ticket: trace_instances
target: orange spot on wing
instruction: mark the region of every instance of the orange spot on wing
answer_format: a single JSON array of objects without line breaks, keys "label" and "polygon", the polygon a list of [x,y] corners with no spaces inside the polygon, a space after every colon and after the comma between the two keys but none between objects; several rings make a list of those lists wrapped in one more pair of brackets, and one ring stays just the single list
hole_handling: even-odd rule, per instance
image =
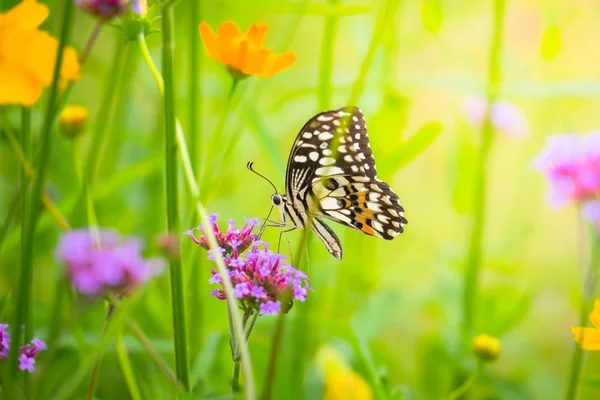
[{"label": "orange spot on wing", "polygon": [[366,225],[363,225],[362,230],[364,232],[370,235],[376,235],[376,233],[374,229]]}]

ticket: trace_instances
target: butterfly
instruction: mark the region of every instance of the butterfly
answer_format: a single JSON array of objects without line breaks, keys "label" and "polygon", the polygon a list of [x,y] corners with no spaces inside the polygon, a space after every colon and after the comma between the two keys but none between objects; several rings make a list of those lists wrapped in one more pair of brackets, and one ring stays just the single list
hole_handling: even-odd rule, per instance
[{"label": "butterfly", "polygon": [[281,218],[285,224],[297,228],[305,229],[309,223],[309,215],[312,230],[325,245],[328,251],[337,259],[342,259],[342,249],[340,241],[334,232],[321,218],[325,218],[368,234],[390,240],[404,231],[404,226],[408,223],[398,196],[388,184],[377,178],[376,165],[370,145],[365,121],[361,111],[357,106],[322,112],[310,119],[299,132],[291,150],[287,166],[285,182],[286,194],[273,194],[271,198],[272,205],[278,208]]}]

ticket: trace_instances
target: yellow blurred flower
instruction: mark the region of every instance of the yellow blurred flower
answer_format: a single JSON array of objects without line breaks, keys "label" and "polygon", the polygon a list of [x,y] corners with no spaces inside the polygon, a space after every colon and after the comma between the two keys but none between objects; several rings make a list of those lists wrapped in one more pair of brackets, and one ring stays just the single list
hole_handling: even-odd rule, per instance
[{"label": "yellow blurred flower", "polygon": [[323,400],[369,400],[373,399],[373,394],[370,387],[362,376],[353,371],[341,354],[331,346],[325,346],[317,353],[317,363],[323,377],[324,383],[324,387]]},{"label": "yellow blurred flower", "polygon": [[84,132],[88,121],[89,114],[86,108],[78,105],[71,105],[64,108],[59,117],[59,126],[63,135],[73,138]]},{"label": "yellow blurred flower", "polygon": [[486,334],[481,334],[476,336],[473,340],[472,346],[474,352],[480,360],[485,361],[493,361],[498,358],[502,350],[502,346],[500,340],[490,335]]},{"label": "yellow blurred flower", "polygon": [[[0,105],[9,104],[33,105],[40,97],[43,89],[51,84],[58,45],[58,41],[46,32],[37,29],[42,22],[46,19],[49,13],[48,7],[33,0],[24,0],[4,14],[0,14]],[[79,65],[75,51],[71,48],[65,48],[61,69],[62,85],[68,80],[75,80],[79,78]]]},{"label": "yellow blurred flower", "polygon": [[270,77],[290,66],[296,59],[294,53],[288,52],[277,55],[273,54],[271,49],[263,48],[263,41],[268,29],[266,24],[252,24],[246,33],[242,33],[234,22],[228,21],[220,25],[216,34],[206,22],[202,22],[199,26],[200,35],[210,57],[214,60],[228,67],[231,73],[238,78],[249,76]]},{"label": "yellow blurred flower", "polygon": [[574,335],[574,338],[576,342],[581,344],[582,349],[587,350],[600,350],[600,300],[596,300],[594,309],[589,316],[590,321],[592,322],[593,328],[581,327],[571,327],[571,330]]}]

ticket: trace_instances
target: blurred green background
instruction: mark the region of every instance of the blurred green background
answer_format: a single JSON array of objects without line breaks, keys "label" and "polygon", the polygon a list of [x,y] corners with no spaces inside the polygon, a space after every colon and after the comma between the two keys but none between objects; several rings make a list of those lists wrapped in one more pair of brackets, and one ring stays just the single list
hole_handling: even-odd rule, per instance
[{"label": "blurred green background", "polygon": [[[417,0],[401,2],[390,29],[377,51],[358,103],[365,115],[379,173],[400,196],[409,223],[404,234],[388,242],[330,223],[344,245],[344,261],[336,261],[316,239],[310,245],[311,292],[306,303],[296,303],[287,318],[276,380],[275,398],[317,398],[322,387],[313,358],[320,345],[337,345],[362,375],[369,376],[369,357],[378,371],[383,368],[390,386],[400,386],[407,399],[442,399],[451,389],[457,364],[469,370],[476,364],[473,355],[459,357],[463,275],[471,217],[472,144],[480,133],[460,112],[466,97],[485,94],[492,26],[492,1]],[[504,29],[500,98],[517,104],[529,119],[529,138],[516,142],[497,132],[489,162],[488,193],[476,331],[501,337],[503,355],[487,368],[472,390],[472,399],[557,399],[565,392],[574,344],[570,326],[578,324],[581,240],[575,206],[553,211],[546,205],[544,180],[529,165],[549,134],[591,131],[598,126],[600,51],[600,8],[596,1],[508,0]],[[200,2],[200,16],[190,13],[190,0],[183,0],[175,6],[177,111],[187,135],[190,130],[190,113],[198,113],[197,138],[188,138],[197,169],[208,151],[220,158],[201,197],[210,213],[219,213],[223,224],[231,217],[241,224],[243,216],[265,218],[273,189],[245,168],[249,160],[283,192],[286,159],[297,132],[319,109],[319,70],[324,22],[333,16],[339,23],[334,47],[329,107],[345,107],[371,39],[381,2],[341,1],[339,7],[320,2],[260,0]],[[166,229],[164,182],[164,125],[161,96],[135,42],[125,44],[121,31],[105,26],[68,101],[86,106],[90,112],[90,132],[99,128],[105,137],[103,150],[83,148],[101,160],[95,191],[99,225],[147,239],[149,252],[156,251],[152,238]],[[60,321],[60,335],[49,351],[40,355],[32,380],[37,398],[47,398],[87,362],[86,352],[98,341],[104,317],[103,305],[73,297],[61,282],[62,270],[53,251],[61,232],[45,213],[39,223],[35,258],[34,303],[36,335],[45,339],[53,322]],[[232,19],[244,30],[252,23],[266,22],[270,27],[264,44],[277,52],[294,51],[297,63],[271,79],[251,78],[242,81],[217,149],[209,147],[217,121],[223,110],[230,80],[224,68],[208,58],[200,42],[198,80],[190,81],[191,43],[201,20],[213,26]],[[209,296],[209,262],[204,251],[182,236],[190,356],[204,393],[227,394],[232,365],[227,342],[227,315],[224,302]],[[169,278],[167,273],[151,282],[131,314],[170,362],[173,358]],[[74,226],[82,226],[81,208],[75,205],[79,191],[72,161],[72,143],[55,132],[47,190]],[[18,210],[0,250],[0,293],[5,293],[0,321],[10,319],[10,301],[19,265],[19,215]],[[170,386],[135,340],[127,333],[125,339],[144,398],[167,398]],[[258,388],[263,386],[276,317],[261,316],[249,344]],[[0,138],[0,218],[4,218],[18,189],[19,164],[4,137]],[[112,344],[104,356],[96,398],[127,398],[127,391]],[[426,123],[440,121],[442,133],[407,164],[405,143]],[[600,376],[598,354],[588,355],[580,398],[594,398],[600,394],[591,380]],[[80,51],[96,21],[77,10],[71,44]],[[198,225],[189,194],[181,178],[181,229]],[[47,2],[52,12],[43,27],[56,35],[59,4]],[[147,37],[153,59],[160,66],[160,33]],[[39,132],[46,96],[34,108],[34,132]],[[112,96],[108,119],[96,119],[106,94]],[[202,101],[194,111],[189,106],[190,86],[199,89]],[[302,231],[287,234],[295,253]],[[84,378],[72,398],[82,398],[88,384]],[[19,108],[6,108],[16,127]],[[276,241],[279,230],[269,229],[265,240]],[[368,343],[368,353],[358,345]]]}]

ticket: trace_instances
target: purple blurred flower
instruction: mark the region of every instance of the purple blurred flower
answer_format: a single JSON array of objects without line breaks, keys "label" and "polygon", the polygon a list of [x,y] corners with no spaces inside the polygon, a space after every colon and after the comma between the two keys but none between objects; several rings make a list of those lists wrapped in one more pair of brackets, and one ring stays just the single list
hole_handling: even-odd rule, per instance
[{"label": "purple blurred flower", "polygon": [[124,13],[127,9],[129,2],[128,0],[74,0],[75,5],[83,11],[97,17],[98,18],[103,21],[108,21],[115,17]]},{"label": "purple blurred flower", "polygon": [[[529,131],[529,124],[524,114],[519,107],[514,104],[504,100],[500,100],[492,105],[490,119],[494,128],[504,133],[508,138],[516,140],[527,138]],[[464,100],[462,107],[463,114],[470,123],[476,126],[481,126],[484,122],[488,109],[486,99],[480,96],[471,96]]]},{"label": "purple blurred flower", "polygon": [[[532,163],[534,168],[544,174],[549,186],[548,202],[553,207],[560,207],[569,201],[584,202],[595,200],[600,192],[600,131],[593,131],[587,134],[580,135],[572,134],[554,135],[547,138],[545,146],[535,158]],[[584,206],[583,212],[587,219],[598,214],[593,203]]]},{"label": "purple blurred flower", "polygon": [[118,234],[112,231],[104,230],[97,231],[97,237],[88,230],[79,230],[66,233],[62,238],[58,248],[58,257],[65,264],[68,277],[79,292],[91,296],[103,296],[109,289],[121,294],[130,290],[159,273],[162,269],[162,264],[158,259],[144,260],[140,254],[143,248],[143,242],[136,238],[120,238]]},{"label": "purple blurred flower", "polygon": [[[286,306],[294,300],[305,301],[309,291],[308,276],[303,272],[295,269],[290,265],[282,263],[287,258],[268,249],[268,245],[257,239],[257,236],[252,234],[252,230],[261,223],[256,219],[246,219],[244,226],[241,230],[234,229],[234,223],[230,220],[227,233],[220,232],[216,222],[216,215],[210,215],[210,221],[225,262],[228,267],[228,274],[232,283],[234,296],[238,299],[245,310],[257,310],[262,314],[276,314],[290,309]],[[215,269],[211,269],[212,277],[208,279],[210,284],[220,284],[221,288],[211,291],[212,295],[222,300],[226,298],[222,285],[221,276]],[[207,249],[209,248],[206,238],[202,229],[198,227],[202,234],[199,238],[194,235],[194,230],[186,232],[192,239],[196,243]],[[211,252],[208,258],[213,259]]]},{"label": "purple blurred flower", "polygon": [[0,324],[0,358],[5,358],[7,357],[11,342],[10,335],[7,330],[8,330],[9,325],[7,324]]},{"label": "purple blurred flower", "polygon": [[[47,349],[46,343],[35,337],[30,343],[19,348],[18,366],[20,370],[24,371],[33,372],[35,369],[35,357],[40,352]],[[7,324],[0,324],[0,358],[5,359],[7,358],[9,351],[11,342],[9,333],[7,332],[9,325]]]}]

